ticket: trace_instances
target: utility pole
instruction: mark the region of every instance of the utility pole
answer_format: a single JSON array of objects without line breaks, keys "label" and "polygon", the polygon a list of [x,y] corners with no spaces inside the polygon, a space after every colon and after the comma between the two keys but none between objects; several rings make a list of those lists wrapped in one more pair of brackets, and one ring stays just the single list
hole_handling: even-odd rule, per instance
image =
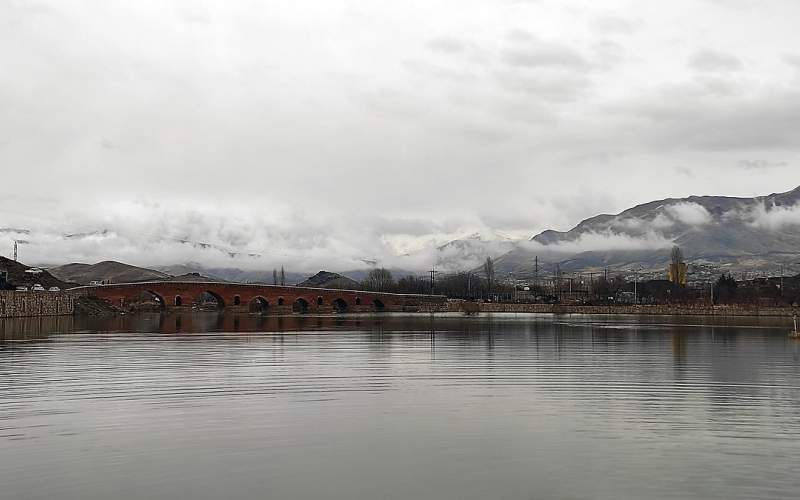
[{"label": "utility pole", "polygon": [[18,256],[18,244],[17,240],[14,240],[13,251],[13,259],[16,263]]},{"label": "utility pole", "polygon": [[714,301],[714,282],[713,278],[710,282],[710,305],[713,309]]},{"label": "utility pole", "polygon": [[562,290],[562,296],[566,291],[566,297],[562,299],[565,301],[570,301],[572,298],[572,279],[571,275],[563,278],[562,283],[564,279],[567,283],[566,290]]},{"label": "utility pole", "polygon": [[437,272],[434,267],[429,271],[430,273],[431,295],[434,295],[435,283],[435,275]]},{"label": "utility pole", "polygon": [[556,296],[558,297],[558,301],[561,302],[561,275],[560,264],[556,263]]}]

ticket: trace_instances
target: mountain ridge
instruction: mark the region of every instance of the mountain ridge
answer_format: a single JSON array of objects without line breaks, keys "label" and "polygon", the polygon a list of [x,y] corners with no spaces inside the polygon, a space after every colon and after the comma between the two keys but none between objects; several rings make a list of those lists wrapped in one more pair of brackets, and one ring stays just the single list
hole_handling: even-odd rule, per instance
[{"label": "mountain ridge", "polygon": [[78,263],[72,263],[54,267],[47,269],[53,276],[61,280],[86,285],[93,281],[128,282],[166,279],[171,278],[171,275],[150,269],[111,260],[106,260],[94,264]]},{"label": "mountain ridge", "polygon": [[687,260],[722,265],[763,269],[789,264],[800,259],[800,186],[788,191],[753,197],[739,197],[704,195],[661,199],[635,205],[616,214],[600,214],[584,219],[567,231],[545,230],[497,259],[501,272],[530,271],[530,261],[536,256],[567,269],[595,268],[599,267],[640,268],[664,267],[668,259],[669,249],[673,244],[682,247]]}]

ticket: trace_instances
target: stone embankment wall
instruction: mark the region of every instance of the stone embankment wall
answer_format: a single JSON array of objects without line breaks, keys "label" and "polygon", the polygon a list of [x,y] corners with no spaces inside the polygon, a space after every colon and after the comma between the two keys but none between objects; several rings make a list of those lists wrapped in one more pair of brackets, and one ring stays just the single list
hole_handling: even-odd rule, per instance
[{"label": "stone embankment wall", "polygon": [[72,315],[75,310],[75,296],[66,292],[32,292],[0,291],[0,318],[47,316]]},{"label": "stone embankment wall", "polygon": [[459,301],[448,301],[448,310],[452,312],[480,313],[493,312],[567,314],[634,314],[655,315],[750,316],[790,316],[794,313],[800,313],[797,308],[786,307],[782,308],[769,308],[746,305],[728,305],[712,306],[704,305],[604,305],[589,306],[585,305],[539,304],[482,303]]}]

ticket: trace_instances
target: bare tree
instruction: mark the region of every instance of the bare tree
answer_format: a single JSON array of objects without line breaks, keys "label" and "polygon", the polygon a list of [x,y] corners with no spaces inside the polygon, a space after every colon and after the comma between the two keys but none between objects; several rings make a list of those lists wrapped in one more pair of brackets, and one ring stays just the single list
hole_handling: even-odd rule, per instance
[{"label": "bare tree", "polygon": [[419,294],[423,294],[429,291],[429,284],[425,279],[411,275],[407,275],[407,276],[400,278],[397,283],[397,291],[400,293]]},{"label": "bare tree", "polygon": [[396,284],[390,271],[384,268],[377,268],[369,271],[365,279],[363,280],[362,285],[365,289],[380,292],[392,291],[396,288]]},{"label": "bare tree", "polygon": [[484,263],[483,268],[487,283],[487,288],[489,293],[492,293],[495,276],[494,262],[491,257],[487,257]]}]

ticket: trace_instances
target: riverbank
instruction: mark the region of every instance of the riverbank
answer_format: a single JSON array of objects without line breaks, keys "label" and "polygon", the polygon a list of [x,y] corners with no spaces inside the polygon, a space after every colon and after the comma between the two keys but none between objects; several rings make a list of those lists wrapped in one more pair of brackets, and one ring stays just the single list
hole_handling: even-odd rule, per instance
[{"label": "riverbank", "polygon": [[681,304],[659,305],[586,305],[540,304],[488,303],[483,303],[460,301],[449,301],[447,305],[450,312],[462,312],[470,314],[481,313],[526,313],[559,314],[622,315],[666,315],[721,316],[745,316],[790,317],[799,310],[795,307],[762,307],[750,305],[687,305]]},{"label": "riverbank", "polygon": [[[450,300],[432,307],[418,307],[413,310],[402,310],[407,313],[456,312],[468,314],[491,313],[579,314],[598,315],[662,315],[711,316],[743,316],[790,317],[798,311],[798,307],[762,307],[750,305],[685,305],[681,304],[661,305],[590,305],[485,303]],[[102,300],[84,296],[67,291],[55,292],[32,292],[0,291],[0,318],[59,316],[64,315],[86,315],[113,314],[115,309]],[[270,309],[270,314],[292,314],[291,306],[278,306]],[[247,312],[244,306],[229,308],[238,312]],[[325,313],[334,313],[333,309],[329,308]]]}]

